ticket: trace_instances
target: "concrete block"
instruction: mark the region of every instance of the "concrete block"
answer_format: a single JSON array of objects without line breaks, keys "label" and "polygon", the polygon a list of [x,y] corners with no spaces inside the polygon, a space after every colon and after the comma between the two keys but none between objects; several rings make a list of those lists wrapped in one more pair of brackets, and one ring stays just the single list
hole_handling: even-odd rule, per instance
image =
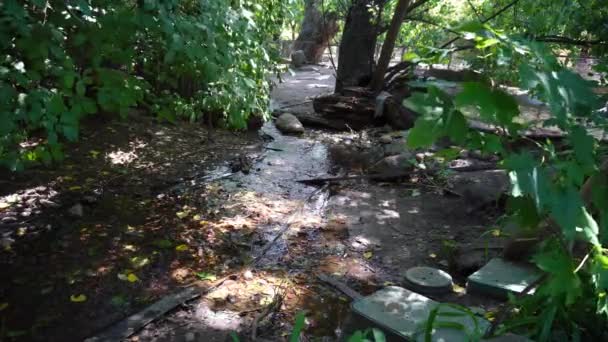
[{"label": "concrete block", "polygon": [[494,258],[483,267],[468,277],[467,286],[467,293],[472,294],[476,294],[489,296],[501,299],[508,299],[508,293],[517,294],[521,293],[528,286],[539,279],[543,275],[539,270],[527,265],[513,263],[506,261],[501,258]]}]

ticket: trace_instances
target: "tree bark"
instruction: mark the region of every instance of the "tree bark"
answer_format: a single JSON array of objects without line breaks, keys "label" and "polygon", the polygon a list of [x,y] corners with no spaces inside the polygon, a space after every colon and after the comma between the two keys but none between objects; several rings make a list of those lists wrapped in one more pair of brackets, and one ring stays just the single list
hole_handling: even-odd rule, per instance
[{"label": "tree bark", "polygon": [[384,83],[384,77],[390,63],[395,45],[396,40],[403,22],[408,11],[410,0],[399,0],[383,45],[378,64],[373,76],[371,87],[374,92],[378,92],[381,91]]},{"label": "tree bark", "polygon": [[308,63],[319,63],[325,50],[328,46],[330,41],[334,38],[338,31],[338,18],[336,12],[323,13],[321,9],[321,0],[306,0],[304,17],[299,35],[294,44],[293,51],[302,50]]},{"label": "tree bark", "polygon": [[374,17],[372,11],[370,11],[370,6],[383,7],[385,2],[384,0],[353,0],[347,15],[344,30],[339,48],[337,79],[336,78],[335,92],[339,94],[345,87],[360,86],[367,86],[371,80],[374,67],[374,55],[377,39],[377,27],[374,23]]}]

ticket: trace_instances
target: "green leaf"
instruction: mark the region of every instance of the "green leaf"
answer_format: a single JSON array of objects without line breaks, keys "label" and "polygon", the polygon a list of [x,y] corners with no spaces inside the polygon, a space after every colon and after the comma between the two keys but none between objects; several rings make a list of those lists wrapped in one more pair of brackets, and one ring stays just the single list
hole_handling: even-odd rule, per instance
[{"label": "green leaf", "polygon": [[374,339],[375,342],[385,342],[386,340],[384,333],[379,329],[373,327],[372,332]]},{"label": "green leaf", "polygon": [[463,84],[463,91],[456,96],[455,100],[455,104],[458,109],[465,109],[468,107],[475,107],[479,112],[480,117],[485,119],[491,123],[497,123],[509,127],[513,126],[513,119],[519,115],[519,108],[515,98],[499,89],[493,89],[488,85],[477,82],[467,82]]},{"label": "green leaf", "polygon": [[464,143],[466,139],[468,130],[468,124],[466,120],[462,114],[458,111],[453,110],[448,114],[448,118],[446,122],[446,133],[454,142],[459,143]]},{"label": "green leaf", "polygon": [[586,129],[581,126],[577,125],[572,127],[569,133],[569,137],[568,138],[574,149],[575,154],[576,158],[580,164],[585,170],[590,171],[595,169],[595,159],[593,153],[595,149],[595,139],[588,133]]},{"label": "green leaf", "polygon": [[556,298],[563,298],[565,305],[572,305],[582,294],[581,280],[575,272],[574,274],[575,267],[574,262],[558,243],[553,243],[548,245],[547,249],[542,253],[535,255],[533,259],[537,266],[542,270],[550,274],[549,278],[538,290],[538,292]]},{"label": "green leaf", "polygon": [[300,335],[304,328],[306,316],[304,311],[300,311],[296,316],[293,330],[289,340],[291,342],[299,342],[299,339]]},{"label": "green leaf", "polygon": [[407,143],[408,147],[412,148],[416,148],[427,147],[433,144],[438,138],[442,136],[444,132],[440,122],[436,120],[430,120],[422,117],[417,119],[413,128],[411,129],[407,138]]}]

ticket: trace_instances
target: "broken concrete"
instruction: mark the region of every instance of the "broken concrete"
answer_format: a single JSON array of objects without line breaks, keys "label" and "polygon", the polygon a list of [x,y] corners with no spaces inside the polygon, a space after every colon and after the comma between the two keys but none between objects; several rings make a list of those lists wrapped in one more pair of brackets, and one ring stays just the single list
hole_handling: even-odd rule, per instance
[{"label": "broken concrete", "polygon": [[395,341],[408,340],[423,341],[425,325],[431,313],[436,309],[441,313],[450,313],[450,316],[437,316],[435,323],[446,322],[461,324],[465,331],[448,328],[433,328],[432,341],[468,341],[470,336],[481,338],[489,326],[489,322],[481,317],[470,316],[466,314],[458,315],[459,310],[450,306],[444,306],[434,300],[400,287],[390,286],[362,299],[355,301],[352,306],[352,316],[345,330],[347,334],[351,331],[369,328],[378,328],[384,331],[388,341]]},{"label": "broken concrete", "polygon": [[[529,286],[541,278],[542,274],[539,270],[525,264],[517,264],[506,261],[500,258],[494,258],[485,266],[467,278],[467,293],[483,295],[503,299],[508,299],[508,294],[520,294]],[[533,289],[528,293],[534,293]]]}]

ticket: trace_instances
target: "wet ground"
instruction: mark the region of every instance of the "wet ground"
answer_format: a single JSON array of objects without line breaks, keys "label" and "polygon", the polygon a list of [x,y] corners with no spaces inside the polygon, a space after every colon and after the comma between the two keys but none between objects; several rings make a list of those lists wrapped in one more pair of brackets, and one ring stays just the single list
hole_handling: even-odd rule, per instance
[{"label": "wet ground", "polygon": [[[163,297],[187,288],[196,288],[202,296],[177,308],[129,338],[134,341],[223,341],[235,332],[245,341],[253,336],[270,340],[283,340],[291,332],[295,314],[306,311],[306,336],[312,340],[336,340],[349,311],[350,299],[318,279],[317,274],[328,274],[366,295],[387,284],[403,285],[403,272],[411,266],[433,266],[449,271],[455,277],[455,292],[437,299],[492,309],[497,304],[489,299],[463,296],[464,278],[473,270],[461,268],[463,256],[472,264],[483,262],[492,255],[478,243],[483,235],[494,234],[500,208],[473,206],[470,200],[448,190],[463,181],[497,189],[494,171],[409,177],[396,182],[373,182],[363,179],[316,186],[305,185],[296,181],[320,177],[362,174],[370,165],[370,161],[405,150],[404,133],[378,128],[361,132],[333,132],[309,129],[303,136],[284,136],[269,122],[258,132],[240,133],[216,132],[190,125],[159,125],[143,117],[131,123],[110,123],[102,136],[93,129],[85,130],[83,142],[58,168],[30,170],[20,176],[3,175],[0,212],[2,240],[0,288],[1,340],[77,341],[90,336]],[[311,97],[332,91],[333,70],[326,66],[317,66],[287,74],[272,94],[274,108],[307,113],[312,111]],[[381,144],[379,139],[391,133],[392,141]]]}]

